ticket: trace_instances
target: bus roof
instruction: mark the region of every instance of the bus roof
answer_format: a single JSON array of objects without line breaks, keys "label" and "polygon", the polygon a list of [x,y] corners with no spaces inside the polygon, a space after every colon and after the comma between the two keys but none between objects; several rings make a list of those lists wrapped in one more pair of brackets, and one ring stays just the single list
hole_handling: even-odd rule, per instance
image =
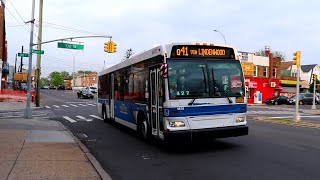
[{"label": "bus roof", "polygon": [[[132,57],[113,66],[103,70],[102,71],[98,73],[98,76],[112,72],[116,71],[117,70],[145,60],[160,55],[166,56],[166,58],[170,58],[172,47],[178,45],[197,45],[196,43],[192,43],[188,42],[190,43],[173,43],[165,45],[160,45],[148,50],[142,52]],[[229,45],[215,44],[213,45],[216,46],[233,48],[236,55],[236,59],[239,60],[239,57],[238,53],[235,48]],[[199,45],[206,45],[204,44],[210,45],[210,43],[201,43]]]}]

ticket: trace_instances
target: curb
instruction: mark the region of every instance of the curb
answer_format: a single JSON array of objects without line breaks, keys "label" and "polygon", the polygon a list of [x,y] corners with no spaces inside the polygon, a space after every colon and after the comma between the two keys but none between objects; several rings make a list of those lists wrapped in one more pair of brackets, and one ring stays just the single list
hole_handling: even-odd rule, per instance
[{"label": "curb", "polygon": [[76,137],[73,134],[70,130],[59,121],[55,121],[58,122],[61,126],[61,127],[67,131],[75,140],[78,145],[79,145],[81,149],[84,153],[97,172],[102,179],[105,180],[112,180],[112,179],[108,173],[103,169],[101,165],[92,154],[91,154],[89,149]]}]

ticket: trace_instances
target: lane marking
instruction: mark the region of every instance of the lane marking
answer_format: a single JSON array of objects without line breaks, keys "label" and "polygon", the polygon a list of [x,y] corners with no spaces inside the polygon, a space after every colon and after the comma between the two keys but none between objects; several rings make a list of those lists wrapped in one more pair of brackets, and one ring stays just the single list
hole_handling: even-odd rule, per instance
[{"label": "lane marking", "polygon": [[63,105],[61,106],[65,107],[69,107],[71,106]]},{"label": "lane marking", "polygon": [[63,116],[63,118],[67,120],[72,123],[78,122],[74,120],[73,119],[67,116]]},{"label": "lane marking", "polygon": [[79,106],[72,104],[68,104],[75,107],[77,107]]},{"label": "lane marking", "polygon": [[44,106],[49,109],[52,108],[48,106]]},{"label": "lane marking", "polygon": [[100,117],[95,115],[88,115],[90,116],[97,119],[102,120],[104,119]]},{"label": "lane marking", "polygon": [[75,116],[78,117],[80,119],[84,120],[88,122],[92,121],[92,119],[86,119],[85,117],[81,116]]},{"label": "lane marking", "polygon": [[82,106],[86,106],[88,105],[80,104],[78,105]]},{"label": "lane marking", "polygon": [[86,104],[91,106],[95,106],[97,105],[91,104]]},{"label": "lane marking", "polygon": [[60,108],[60,107],[56,105],[52,105],[55,106],[53,107]]}]

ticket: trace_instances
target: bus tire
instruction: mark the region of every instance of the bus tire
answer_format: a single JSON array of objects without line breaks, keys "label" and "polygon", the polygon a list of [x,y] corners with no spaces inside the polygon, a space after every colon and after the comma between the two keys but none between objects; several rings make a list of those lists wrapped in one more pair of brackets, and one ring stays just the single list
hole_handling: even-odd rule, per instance
[{"label": "bus tire", "polygon": [[139,113],[138,116],[138,133],[141,138],[146,142],[149,142],[151,138],[151,129],[144,114],[143,113]]}]

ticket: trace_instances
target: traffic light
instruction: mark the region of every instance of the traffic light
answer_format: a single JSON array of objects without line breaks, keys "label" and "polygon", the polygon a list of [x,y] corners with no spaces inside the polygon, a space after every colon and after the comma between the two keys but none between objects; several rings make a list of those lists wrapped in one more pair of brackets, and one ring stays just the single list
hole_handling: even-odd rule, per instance
[{"label": "traffic light", "polygon": [[110,47],[109,42],[105,42],[104,45],[104,51],[109,53],[110,51]]},{"label": "traffic light", "polygon": [[117,52],[117,45],[114,41],[113,44],[113,53]]},{"label": "traffic light", "polygon": [[317,75],[315,74],[313,74],[313,80],[315,83],[317,79]]},{"label": "traffic light", "polygon": [[300,66],[300,61],[301,51],[297,51],[293,53],[294,57],[293,55],[293,62],[294,60],[293,64],[299,66]]}]

